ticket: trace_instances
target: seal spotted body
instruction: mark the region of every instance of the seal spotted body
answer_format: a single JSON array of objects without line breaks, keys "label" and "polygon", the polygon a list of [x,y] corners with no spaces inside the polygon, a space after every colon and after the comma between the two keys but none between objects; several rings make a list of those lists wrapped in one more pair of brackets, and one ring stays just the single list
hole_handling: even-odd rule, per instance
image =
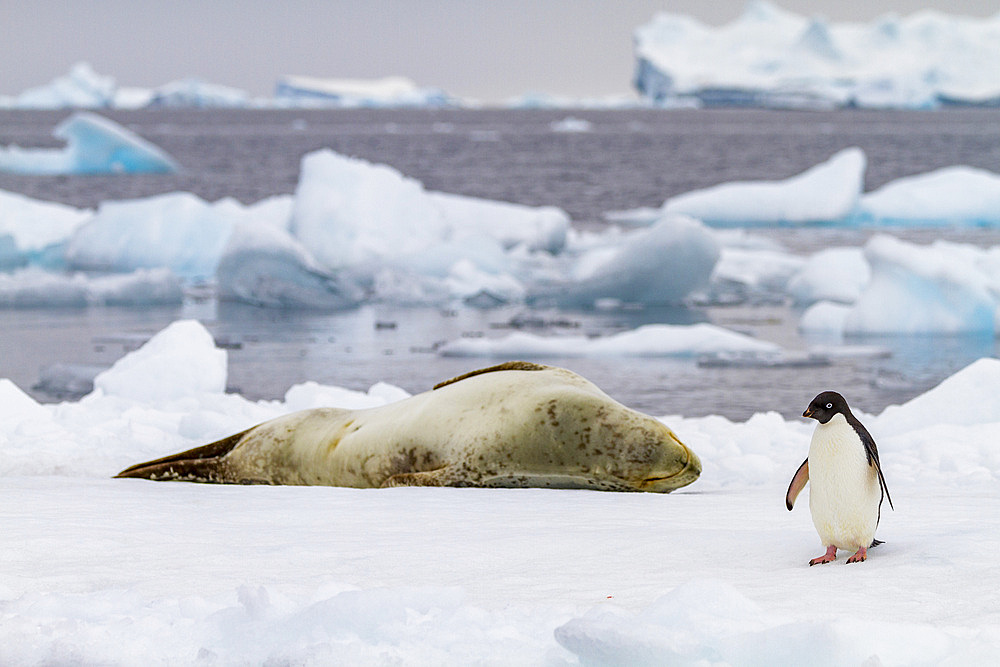
[{"label": "seal spotted body", "polygon": [[668,492],[694,482],[701,472],[701,461],[662,422],[614,401],[588,380],[565,369],[522,362],[509,362],[440,383],[434,389],[382,407],[360,410],[325,408],[296,412],[264,423],[208,445],[130,467],[117,476],[205,482],[341,486],[363,488],[402,486],[461,486],[583,488],[604,490]]}]

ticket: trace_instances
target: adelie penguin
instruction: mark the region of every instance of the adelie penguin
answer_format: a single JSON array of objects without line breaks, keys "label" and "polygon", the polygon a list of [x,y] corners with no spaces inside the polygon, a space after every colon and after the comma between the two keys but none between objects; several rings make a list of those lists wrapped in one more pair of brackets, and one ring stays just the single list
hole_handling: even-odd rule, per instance
[{"label": "adelie penguin", "polygon": [[808,455],[793,477],[786,494],[786,507],[790,512],[797,497],[807,482],[811,482],[809,502],[813,522],[826,549],[826,554],[810,560],[810,566],[834,561],[838,549],[853,551],[848,563],[863,562],[867,557],[867,549],[882,543],[874,538],[884,498],[892,504],[881,468],[876,443],[864,426],[852,413],[845,399],[839,393],[828,391],[815,396],[802,416],[818,420],[811,442]]}]

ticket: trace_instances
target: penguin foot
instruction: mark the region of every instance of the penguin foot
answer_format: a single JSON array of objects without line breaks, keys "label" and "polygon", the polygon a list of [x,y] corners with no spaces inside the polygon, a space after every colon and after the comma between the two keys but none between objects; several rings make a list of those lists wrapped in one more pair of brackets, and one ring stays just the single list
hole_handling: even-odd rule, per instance
[{"label": "penguin foot", "polygon": [[822,556],[812,559],[808,562],[810,566],[829,563],[835,560],[837,548],[834,546],[828,546],[826,553]]},{"label": "penguin foot", "polygon": [[856,553],[847,560],[847,563],[851,563],[862,562],[866,560],[867,554],[867,549],[864,547],[860,547]]}]

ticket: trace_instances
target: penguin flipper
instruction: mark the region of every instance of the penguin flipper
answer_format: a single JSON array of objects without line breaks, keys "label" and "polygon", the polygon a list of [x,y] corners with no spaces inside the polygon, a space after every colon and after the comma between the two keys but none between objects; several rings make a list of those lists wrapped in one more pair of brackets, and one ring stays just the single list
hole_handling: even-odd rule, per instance
[{"label": "penguin flipper", "polygon": [[808,457],[800,466],[793,477],[786,493],[786,508],[790,511],[792,510],[796,499],[799,494],[805,486],[809,479],[809,474]]}]

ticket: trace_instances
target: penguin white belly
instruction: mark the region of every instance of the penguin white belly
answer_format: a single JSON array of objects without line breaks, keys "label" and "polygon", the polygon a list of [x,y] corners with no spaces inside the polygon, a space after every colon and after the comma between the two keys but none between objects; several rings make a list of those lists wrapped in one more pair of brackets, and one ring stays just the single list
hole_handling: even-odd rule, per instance
[{"label": "penguin white belly", "polygon": [[875,468],[869,465],[864,448],[858,436],[842,414],[837,414],[826,424],[819,424],[814,432],[809,451],[809,475],[810,495],[809,502],[812,519],[824,546],[835,546],[839,549],[854,551],[872,544],[878,520],[881,490]]}]

